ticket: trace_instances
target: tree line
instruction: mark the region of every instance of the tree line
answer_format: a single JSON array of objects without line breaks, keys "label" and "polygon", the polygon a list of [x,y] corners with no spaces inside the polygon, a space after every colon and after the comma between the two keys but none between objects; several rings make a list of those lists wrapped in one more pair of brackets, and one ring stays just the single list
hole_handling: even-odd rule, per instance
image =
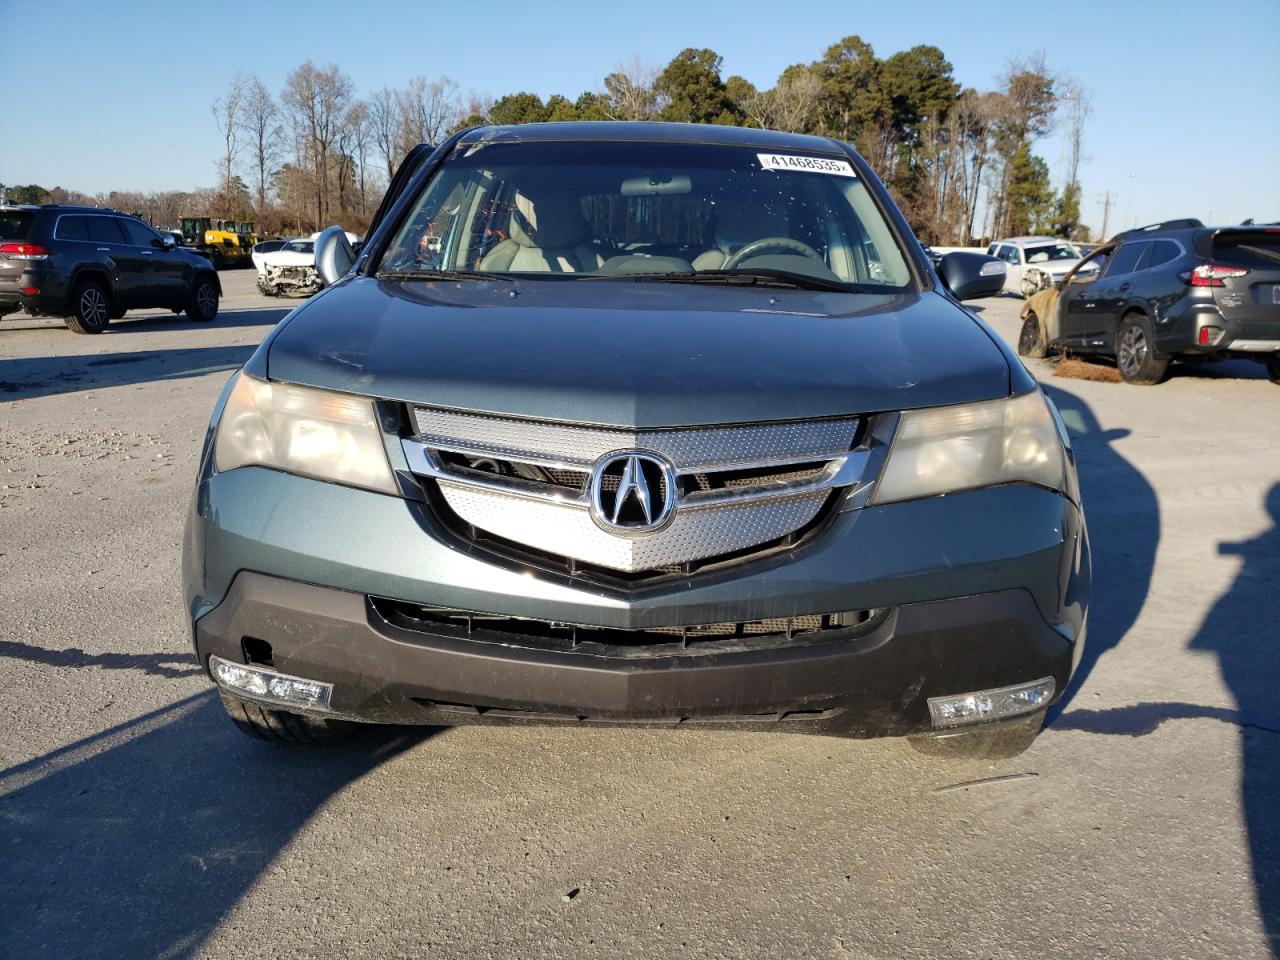
[{"label": "tree line", "polygon": [[[401,158],[417,143],[438,143],[455,130],[474,125],[569,120],[662,120],[758,127],[835,137],[852,143],[888,186],[923,242],[963,245],[976,238],[1045,232],[1064,237],[1083,237],[1078,171],[1089,104],[1084,91],[1067,76],[1050,69],[1042,56],[1011,59],[991,91],[961,87],[941,48],[923,44],[881,59],[861,37],[851,35],[828,47],[817,61],[790,66],[764,91],[737,75],[723,76],[723,59],[711,49],[685,49],[660,68],[635,59],[606,76],[598,86],[575,97],[516,92],[497,97],[465,96],[450,78],[412,77],[404,86],[357,97],[354,81],[336,65],[318,66],[308,60],[287,75],[284,88],[275,95],[251,72],[238,72],[211,109],[222,143],[214,188],[186,193],[116,193],[93,199],[62,190],[63,200],[95,199],[171,224],[182,211],[257,220],[262,230],[304,232],[340,221],[350,229],[363,230]],[[1061,191],[1051,188],[1048,166],[1034,149],[1059,123],[1064,124],[1068,163]]]}]

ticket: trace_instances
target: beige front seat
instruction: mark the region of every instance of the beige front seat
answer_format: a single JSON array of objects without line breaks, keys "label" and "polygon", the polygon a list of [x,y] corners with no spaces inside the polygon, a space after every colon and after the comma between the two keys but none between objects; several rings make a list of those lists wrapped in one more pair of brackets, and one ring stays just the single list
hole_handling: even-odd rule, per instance
[{"label": "beige front seat", "polygon": [[509,227],[509,238],[502,241],[483,257],[479,265],[481,271],[542,272],[580,272],[597,270],[604,261],[589,243],[591,227],[583,216],[578,198],[566,194],[547,192],[532,197],[517,193]]},{"label": "beige front seat", "polygon": [[788,221],[784,213],[762,206],[743,204],[732,205],[716,204],[721,208],[717,216],[714,235],[716,247],[697,256],[692,262],[694,270],[716,270],[722,268],[730,255],[748,244],[764,238],[790,237]]}]

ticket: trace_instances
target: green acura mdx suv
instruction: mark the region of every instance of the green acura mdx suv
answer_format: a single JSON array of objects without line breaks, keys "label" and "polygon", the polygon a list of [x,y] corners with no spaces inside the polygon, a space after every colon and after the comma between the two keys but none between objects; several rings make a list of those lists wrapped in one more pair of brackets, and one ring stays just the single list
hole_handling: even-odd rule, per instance
[{"label": "green acura mdx suv", "polygon": [[468,723],[644,724],[909,738],[927,752],[1006,756],[1027,747],[1081,658],[1090,585],[1089,549],[1070,443],[1057,412],[1011,350],[959,301],[1000,290],[1004,265],[979,253],[950,253],[934,268],[876,176],[852,149],[836,140],[755,130],[676,124],[586,123],[476,128],[411,154],[393,182],[358,258],[333,227],[317,243],[317,263],[330,285],[279,323],[216,401],[183,546],[185,586],[195,652],[240,728],[271,740],[328,741],[366,723],[453,725]]}]

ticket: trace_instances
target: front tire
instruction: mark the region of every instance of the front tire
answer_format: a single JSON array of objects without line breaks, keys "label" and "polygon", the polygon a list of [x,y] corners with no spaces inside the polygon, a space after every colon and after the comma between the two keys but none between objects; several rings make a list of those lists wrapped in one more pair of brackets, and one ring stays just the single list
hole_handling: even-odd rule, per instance
[{"label": "front tire", "polygon": [[98,280],[85,280],[78,283],[72,295],[71,312],[64,318],[68,328],[78,334],[97,334],[105,330],[111,321],[113,310],[107,290]]},{"label": "front tire", "polygon": [[1021,356],[1033,359],[1044,359],[1048,354],[1048,348],[1043,327],[1035,313],[1028,313],[1024,321],[1017,345],[1017,353]]},{"label": "front tire", "polygon": [[240,731],[250,737],[281,744],[322,744],[333,743],[346,739],[356,731],[358,724],[347,721],[300,715],[267,707],[240,698],[219,689],[220,700],[229,717]]},{"label": "front tire", "polygon": [[1000,724],[998,728],[990,730],[978,730],[945,736],[908,737],[908,743],[916,752],[936,758],[955,760],[996,760],[1009,759],[1021,755],[1032,745],[1042,728],[1046,712],[1042,710],[1023,719]]},{"label": "front tire", "polygon": [[1169,362],[1168,358],[1156,355],[1154,334],[1149,320],[1144,314],[1130,313],[1123,318],[1116,334],[1114,346],[1118,370],[1126,382],[1139,385],[1150,385],[1158,383],[1164,378]]},{"label": "front tire", "polygon": [[188,299],[184,308],[187,315],[190,319],[200,322],[208,322],[213,320],[218,313],[219,303],[217,286],[213,279],[207,275],[197,277],[188,295]]}]

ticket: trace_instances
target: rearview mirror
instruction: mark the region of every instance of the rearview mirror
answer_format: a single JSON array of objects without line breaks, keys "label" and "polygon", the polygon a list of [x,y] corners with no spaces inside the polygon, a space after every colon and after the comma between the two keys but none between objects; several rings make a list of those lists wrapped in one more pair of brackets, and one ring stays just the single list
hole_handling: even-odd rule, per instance
[{"label": "rearview mirror", "polygon": [[330,286],[344,276],[352,269],[356,258],[353,248],[342,227],[334,225],[324,230],[317,237],[314,245],[316,270],[326,286]]},{"label": "rearview mirror", "polygon": [[956,251],[943,256],[937,266],[937,274],[956,299],[967,300],[998,295],[1003,288],[1008,267],[1000,259],[976,252]]}]

